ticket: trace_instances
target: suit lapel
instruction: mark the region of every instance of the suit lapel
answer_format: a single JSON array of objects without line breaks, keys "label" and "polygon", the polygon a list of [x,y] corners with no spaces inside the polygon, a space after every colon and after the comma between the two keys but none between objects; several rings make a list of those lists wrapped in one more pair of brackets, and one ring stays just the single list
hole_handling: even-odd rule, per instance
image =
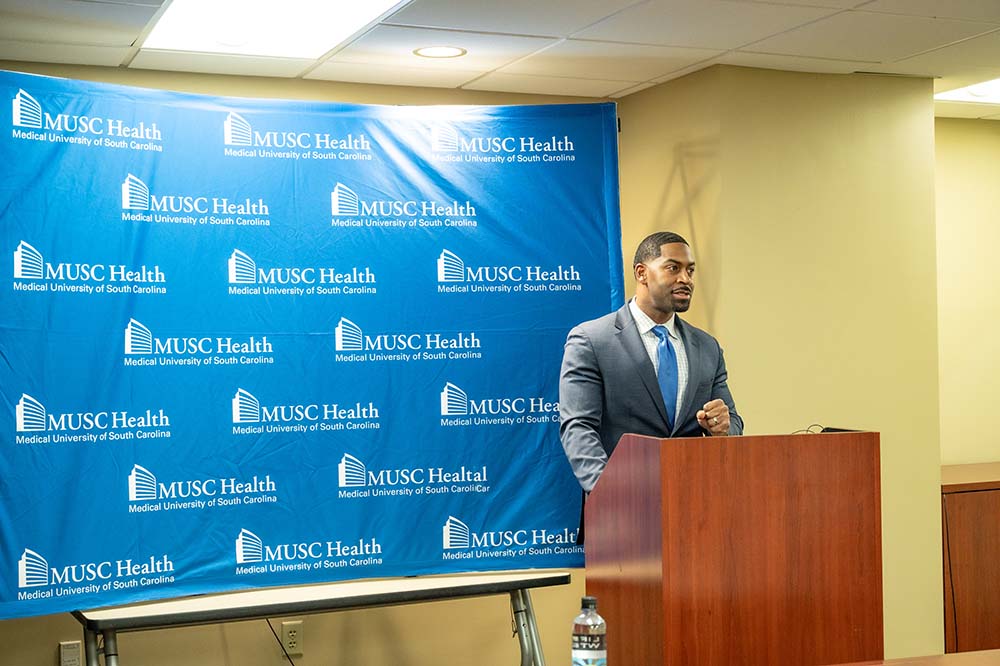
[{"label": "suit lapel", "polygon": [[618,330],[617,335],[623,348],[635,367],[637,373],[657,408],[665,425],[667,421],[667,413],[654,369],[639,334],[627,303],[617,313],[615,324]]},{"label": "suit lapel", "polygon": [[680,410],[674,425],[675,432],[680,424],[685,423],[688,418],[693,419],[696,412],[702,406],[693,404],[695,391],[703,370],[701,361],[700,344],[693,336],[689,335],[687,326],[679,317],[675,317],[676,328],[683,342],[688,363],[688,377]]}]

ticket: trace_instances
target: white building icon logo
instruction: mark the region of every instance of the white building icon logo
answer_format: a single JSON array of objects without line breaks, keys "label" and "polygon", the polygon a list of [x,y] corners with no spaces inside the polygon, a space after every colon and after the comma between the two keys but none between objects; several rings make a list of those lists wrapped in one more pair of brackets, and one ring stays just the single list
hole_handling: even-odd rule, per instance
[{"label": "white building icon logo", "polygon": [[18,562],[18,585],[20,588],[45,586],[49,584],[49,568],[47,560],[35,551],[25,548]]},{"label": "white building icon logo", "polygon": [[361,328],[353,322],[343,317],[342,316],[339,322],[335,329],[335,347],[336,351],[361,351],[363,348],[363,336]]},{"label": "white building icon logo", "polygon": [[226,145],[241,146],[250,146],[252,143],[252,129],[248,121],[238,114],[230,112],[224,122],[224,141]]},{"label": "white building icon logo", "polygon": [[454,128],[446,125],[432,127],[431,136],[431,150],[434,152],[458,152],[458,134]]},{"label": "white building icon logo", "polygon": [[232,419],[233,423],[256,423],[260,421],[260,403],[251,393],[239,387],[232,400]]},{"label": "white building icon logo", "polygon": [[46,427],[47,413],[45,408],[39,401],[25,393],[23,393],[16,406],[16,428],[18,432],[35,432],[44,431]]},{"label": "white building icon logo", "polygon": [[263,558],[263,546],[260,537],[246,529],[242,529],[235,542],[236,560],[238,564],[262,562]]},{"label": "white building icon logo", "polygon": [[147,469],[135,463],[131,472],[128,477],[129,500],[133,502],[138,501],[152,501],[157,499],[157,493],[156,489],[157,483],[156,477]]},{"label": "white building icon logo", "polygon": [[149,210],[149,187],[141,180],[130,173],[122,184],[121,188],[122,208],[128,210]]},{"label": "white building icon logo", "polygon": [[454,253],[444,248],[437,261],[437,268],[438,282],[464,282],[466,269],[464,261]]},{"label": "white building icon logo", "polygon": [[345,216],[359,216],[359,197],[355,192],[338,181],[331,195],[331,204],[332,214],[334,217]]},{"label": "white building icon logo", "polygon": [[468,526],[462,521],[453,516],[449,516],[443,527],[443,549],[462,549],[469,548],[470,544],[470,531]]},{"label": "white building icon logo", "polygon": [[255,261],[245,253],[235,248],[228,260],[228,271],[229,283],[234,284],[255,284],[257,280],[257,269]]},{"label": "white building icon logo", "polygon": [[42,111],[39,102],[23,89],[19,89],[12,101],[12,122],[14,126],[21,127],[39,129],[42,127]]},{"label": "white building icon logo", "polygon": [[468,415],[468,398],[466,393],[460,388],[448,381],[445,386],[440,395],[440,411],[442,416],[463,416]]},{"label": "white building icon logo", "polygon": [[125,355],[135,355],[152,354],[153,350],[153,337],[151,331],[141,323],[131,318],[125,330]]},{"label": "white building icon logo", "polygon": [[14,279],[23,279],[38,280],[43,279],[44,262],[41,253],[31,245],[22,240],[13,254],[14,260]]},{"label": "white building icon logo", "polygon": [[344,488],[351,487],[364,487],[366,484],[367,472],[366,466],[357,458],[349,454],[345,453],[338,465],[339,486]]}]

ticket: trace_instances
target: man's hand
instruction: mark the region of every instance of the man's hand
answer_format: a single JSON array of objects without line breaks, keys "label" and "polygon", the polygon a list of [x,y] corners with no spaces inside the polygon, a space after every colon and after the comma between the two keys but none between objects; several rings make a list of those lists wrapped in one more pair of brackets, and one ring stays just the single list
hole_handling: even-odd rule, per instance
[{"label": "man's hand", "polygon": [[715,399],[705,404],[702,409],[697,412],[696,417],[699,424],[711,436],[723,436],[728,435],[730,426],[730,416],[728,407],[724,401],[720,399]]}]

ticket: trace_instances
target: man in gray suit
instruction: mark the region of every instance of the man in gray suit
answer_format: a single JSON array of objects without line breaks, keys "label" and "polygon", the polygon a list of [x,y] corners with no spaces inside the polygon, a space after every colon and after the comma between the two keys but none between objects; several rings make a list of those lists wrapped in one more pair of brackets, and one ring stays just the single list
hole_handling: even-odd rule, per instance
[{"label": "man in gray suit", "polygon": [[721,348],[713,336],[680,320],[675,314],[687,311],[693,294],[695,265],[690,247],[682,237],[670,232],[658,232],[644,239],[636,251],[633,268],[636,282],[636,297],[616,312],[578,325],[569,333],[565,346],[560,381],[560,433],[564,450],[585,493],[591,492],[621,436],[626,432],[663,438],[743,434],[743,425],[727,385],[727,372]]}]

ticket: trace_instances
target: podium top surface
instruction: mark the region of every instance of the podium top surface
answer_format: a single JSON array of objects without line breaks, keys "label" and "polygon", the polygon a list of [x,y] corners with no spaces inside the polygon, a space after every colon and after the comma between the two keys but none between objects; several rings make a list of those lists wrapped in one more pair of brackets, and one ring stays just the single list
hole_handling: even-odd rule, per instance
[{"label": "podium top surface", "polygon": [[847,436],[875,434],[879,435],[878,431],[864,430],[837,430],[826,432],[807,432],[768,434],[742,435],[731,435],[707,438],[703,436],[698,436],[678,438],[666,438],[628,433],[623,436],[639,440],[662,442],[668,442],[672,444],[683,443],[703,444],[709,441],[727,441],[735,444],[758,441],[773,441],[777,439],[782,439],[817,442]]},{"label": "podium top surface", "polygon": [[1000,489],[1000,462],[954,465],[941,466],[941,485],[943,493],[964,492],[981,490]]},{"label": "podium top surface", "polygon": [[994,666],[1000,663],[1000,650],[989,650],[985,651],[955,653],[933,656],[904,658],[880,661],[856,662],[852,664],[844,664],[840,666],[971,666]]},{"label": "podium top surface", "polygon": [[221,594],[212,594],[85,611],[77,611],[73,614],[88,630],[99,631],[112,629],[126,631],[310,613],[364,608],[498,594],[524,589],[568,584],[571,576],[567,571],[532,570],[513,572],[384,579],[259,589]]}]

